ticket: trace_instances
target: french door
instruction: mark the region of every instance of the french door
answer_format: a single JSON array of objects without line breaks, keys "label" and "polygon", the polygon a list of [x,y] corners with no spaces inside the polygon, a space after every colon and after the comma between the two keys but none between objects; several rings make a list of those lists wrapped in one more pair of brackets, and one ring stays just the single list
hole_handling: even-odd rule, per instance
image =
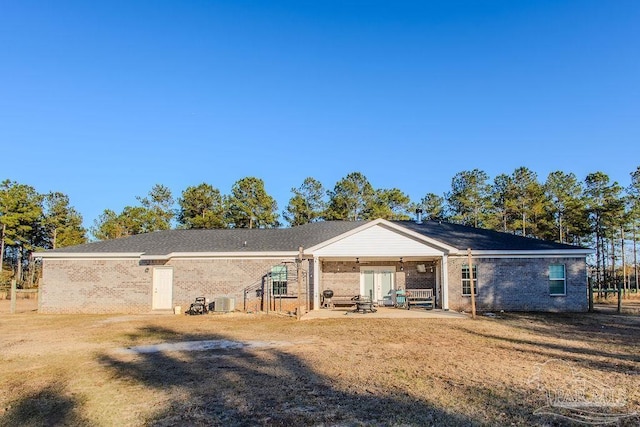
[{"label": "french door", "polygon": [[395,267],[391,266],[387,267],[383,266],[381,267],[365,267],[361,268],[360,281],[360,294],[366,297],[371,297],[372,301],[377,302],[390,297],[392,289],[395,289]]}]

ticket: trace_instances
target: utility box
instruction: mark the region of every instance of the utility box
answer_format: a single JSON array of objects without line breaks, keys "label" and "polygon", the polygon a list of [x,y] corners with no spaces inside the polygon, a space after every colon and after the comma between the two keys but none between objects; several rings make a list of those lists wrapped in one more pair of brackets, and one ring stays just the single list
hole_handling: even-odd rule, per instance
[{"label": "utility box", "polygon": [[219,297],[214,299],[214,312],[230,312],[235,310],[235,298],[231,297]]}]

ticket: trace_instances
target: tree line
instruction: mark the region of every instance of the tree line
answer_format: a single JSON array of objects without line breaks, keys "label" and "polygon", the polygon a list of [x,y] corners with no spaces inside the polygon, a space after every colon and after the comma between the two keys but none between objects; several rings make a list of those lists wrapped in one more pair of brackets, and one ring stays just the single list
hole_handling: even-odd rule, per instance
[{"label": "tree line", "polygon": [[582,181],[572,173],[557,171],[551,173],[541,182],[536,173],[525,167],[519,167],[510,174],[501,174],[491,179],[487,173],[478,169],[459,172],[452,178],[450,190],[442,194],[428,193],[419,200],[413,200],[399,188],[376,189],[361,172],[353,172],[338,180],[331,189],[326,189],[321,182],[311,177],[306,178],[299,187],[294,187],[287,205],[280,215],[276,201],[266,192],[263,180],[255,177],[245,177],[234,183],[229,194],[223,194],[213,185],[206,183],[187,187],[176,200],[170,189],[162,184],[155,184],[147,195],[137,197],[138,204],[125,207],[120,213],[106,208],[87,231],[82,226],[82,217],[70,204],[68,197],[62,193],[39,194],[30,186],[6,180],[0,188],[0,224],[2,228],[2,254],[17,274],[32,251],[85,243],[90,233],[97,241],[174,228],[197,229],[232,228],[273,228],[282,226],[281,216],[290,227],[325,220],[366,220],[380,218],[392,220],[407,220],[413,218],[417,209],[423,211],[425,219],[435,219],[564,243],[595,247],[594,277],[598,284],[611,287],[619,279],[630,282],[624,257],[629,244],[633,254],[634,275],[637,288],[637,263],[636,246],[640,216],[640,165],[630,176],[630,184],[624,187],[602,172],[589,173]]},{"label": "tree line", "polygon": [[[34,283],[35,269],[28,269],[29,274],[25,276],[22,271],[30,266],[29,257],[32,252],[42,249],[52,249],[85,243],[87,239],[87,230],[82,226],[83,218],[70,204],[69,197],[61,192],[38,193],[32,186],[6,180],[0,184],[0,252],[2,264],[0,285],[6,284],[12,276],[20,282],[26,281]],[[5,260],[8,260],[9,269],[5,271]]]}]

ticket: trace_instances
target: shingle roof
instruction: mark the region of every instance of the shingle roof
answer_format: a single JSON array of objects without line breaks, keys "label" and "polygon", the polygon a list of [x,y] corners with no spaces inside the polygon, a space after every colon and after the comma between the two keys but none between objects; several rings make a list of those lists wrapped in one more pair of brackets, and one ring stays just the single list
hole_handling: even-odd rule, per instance
[{"label": "shingle roof", "polygon": [[202,230],[198,229],[157,231],[150,233],[62,248],[49,252],[62,253],[143,253],[147,255],[161,255],[177,252],[277,252],[297,251],[300,246],[309,247],[337,236],[360,226],[364,222],[332,221],[307,224],[297,227],[278,229],[224,229]]},{"label": "shingle roof", "polygon": [[529,251],[534,250],[585,249],[581,247],[519,236],[512,234],[439,221],[424,221],[421,225],[411,221],[394,221],[394,223],[438,241],[445,243],[460,250],[471,248],[475,250],[524,250]]},{"label": "shingle roof", "polygon": [[[366,221],[324,221],[290,228],[276,229],[256,229],[168,230],[97,242],[58,249],[48,252],[59,253],[143,253],[147,255],[163,255],[179,252],[206,252],[210,253],[221,252],[253,253],[260,252],[290,252],[297,251],[299,247],[308,248],[324,242],[363,225]],[[410,221],[390,221],[393,223],[461,250],[468,248],[476,250],[532,250],[583,249],[579,247],[517,236],[515,235],[437,221],[426,221],[420,224]]]}]

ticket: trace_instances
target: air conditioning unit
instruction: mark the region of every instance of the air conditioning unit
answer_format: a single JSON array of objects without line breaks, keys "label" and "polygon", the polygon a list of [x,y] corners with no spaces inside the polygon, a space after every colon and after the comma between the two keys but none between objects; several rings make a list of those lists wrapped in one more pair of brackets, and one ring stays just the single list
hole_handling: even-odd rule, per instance
[{"label": "air conditioning unit", "polygon": [[235,310],[235,298],[231,297],[219,297],[214,299],[214,312],[230,312]]}]

